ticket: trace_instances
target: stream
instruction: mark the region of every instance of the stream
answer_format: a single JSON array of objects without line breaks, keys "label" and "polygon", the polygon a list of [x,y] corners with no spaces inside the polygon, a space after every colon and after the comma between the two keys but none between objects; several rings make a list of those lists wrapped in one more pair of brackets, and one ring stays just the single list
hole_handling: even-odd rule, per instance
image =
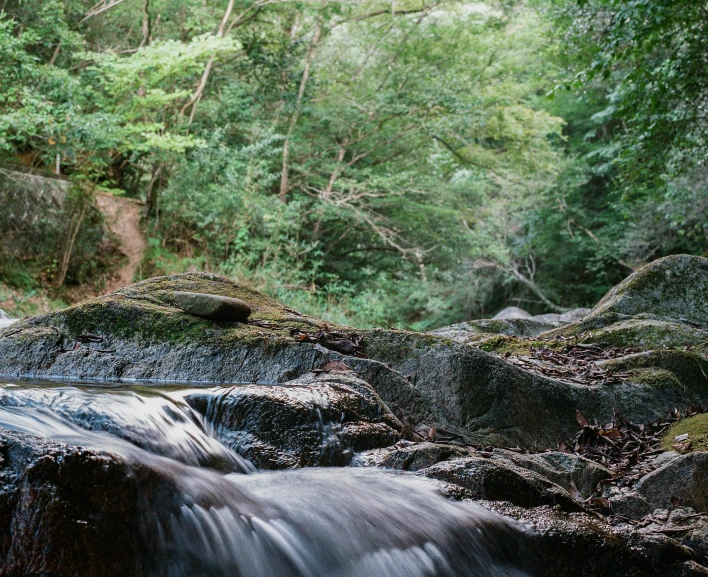
[{"label": "stream", "polygon": [[[250,462],[219,441],[222,433],[185,401],[188,395],[201,391],[218,392],[220,387],[204,388],[34,384],[7,384],[0,386],[0,427],[99,451],[112,458],[157,471],[174,486],[173,504],[144,511],[145,549],[155,576],[178,577],[517,577],[526,576],[523,529],[473,503],[450,500],[442,496],[440,484],[412,473],[355,467],[328,467],[259,472]],[[336,440],[336,425],[322,421],[322,451]]]}]

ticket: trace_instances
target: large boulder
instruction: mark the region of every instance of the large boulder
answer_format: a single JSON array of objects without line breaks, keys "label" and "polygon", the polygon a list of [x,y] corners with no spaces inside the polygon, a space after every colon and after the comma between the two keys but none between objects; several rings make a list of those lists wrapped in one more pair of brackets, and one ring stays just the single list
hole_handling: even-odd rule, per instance
[{"label": "large boulder", "polygon": [[[574,412],[579,408],[588,419],[608,422],[616,408],[636,422],[656,421],[670,408],[684,408],[708,401],[708,387],[694,386],[687,389],[683,380],[670,379],[658,386],[655,380],[629,379],[614,384],[579,384],[514,365],[492,343],[513,337],[496,336],[480,345],[486,351],[440,336],[404,331],[378,329],[359,331],[346,327],[328,326],[322,321],[293,311],[270,298],[222,276],[203,272],[151,279],[60,311],[23,319],[0,333],[0,376],[42,379],[78,379],[153,382],[283,383],[335,362],[342,363],[369,384],[392,411],[413,424],[426,423],[478,443],[545,449],[573,436],[577,429]],[[253,311],[247,323],[214,321],[183,312],[174,300],[175,291],[200,293],[240,299]],[[527,350],[534,341],[518,340]]]},{"label": "large boulder", "polygon": [[639,269],[607,293],[603,298],[584,319],[586,325],[604,326],[612,322],[646,313],[653,318],[701,326],[708,328],[708,259],[702,257],[686,255],[674,255],[659,259]]},{"label": "large boulder", "polygon": [[460,486],[467,490],[471,498],[492,501],[505,501],[523,507],[535,507],[544,505],[557,506],[566,511],[582,511],[583,507],[566,490],[539,474],[511,463],[503,463],[481,457],[471,456],[441,462],[419,471],[420,474]]}]

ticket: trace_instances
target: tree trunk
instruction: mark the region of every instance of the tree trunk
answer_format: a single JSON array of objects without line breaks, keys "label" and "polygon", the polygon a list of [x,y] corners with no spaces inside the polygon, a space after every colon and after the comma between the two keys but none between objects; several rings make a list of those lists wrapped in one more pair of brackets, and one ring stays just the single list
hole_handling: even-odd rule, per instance
[{"label": "tree trunk", "polygon": [[314,35],[307,52],[305,65],[294,109],[292,113],[283,146],[281,179],[279,197],[283,203],[286,199],[287,193],[289,190],[289,165],[290,139],[293,133],[299,117],[303,98],[306,86],[309,78],[312,59],[314,55],[314,51],[320,39],[321,29],[318,23],[315,29]]}]

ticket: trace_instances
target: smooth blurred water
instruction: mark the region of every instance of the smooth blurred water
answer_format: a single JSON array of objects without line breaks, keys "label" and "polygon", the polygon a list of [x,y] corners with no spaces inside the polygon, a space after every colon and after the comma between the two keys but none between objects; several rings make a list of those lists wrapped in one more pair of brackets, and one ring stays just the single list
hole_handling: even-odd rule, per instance
[{"label": "smooth blurred water", "polygon": [[526,574],[519,567],[525,563],[520,529],[501,517],[471,503],[455,502],[440,495],[437,483],[412,474],[360,468],[313,468],[274,472],[256,472],[252,465],[219,442],[211,425],[183,401],[190,389],[167,388],[159,390],[136,387],[24,386],[0,386],[0,427],[27,432],[102,451],[128,462],[151,467],[174,481],[180,506],[146,513],[156,524],[150,540],[156,576],[187,577],[520,577]]}]

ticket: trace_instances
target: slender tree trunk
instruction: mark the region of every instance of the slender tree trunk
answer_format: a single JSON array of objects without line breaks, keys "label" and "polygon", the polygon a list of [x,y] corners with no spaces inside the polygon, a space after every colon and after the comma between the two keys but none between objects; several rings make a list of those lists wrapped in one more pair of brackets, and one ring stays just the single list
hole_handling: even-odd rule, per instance
[{"label": "slender tree trunk", "polygon": [[146,46],[150,44],[151,30],[150,4],[150,0],[143,0],[143,12],[142,29],[143,39],[140,45],[140,47]]},{"label": "slender tree trunk", "polygon": [[88,200],[84,200],[76,225],[73,228],[74,220],[73,216],[69,228],[69,235],[66,248],[62,260],[61,265],[54,282],[56,289],[62,286],[65,280],[67,274],[72,252],[87,208]]},{"label": "slender tree trunk", "polygon": [[296,125],[299,118],[303,97],[310,73],[311,64],[315,49],[320,40],[321,28],[318,23],[315,29],[314,35],[307,52],[305,65],[294,109],[292,113],[283,146],[281,180],[279,197],[281,201],[285,202],[289,186],[288,166],[290,146],[290,139],[294,131]]},{"label": "slender tree trunk", "polygon": [[[192,106],[192,111],[190,115],[190,124],[194,116],[196,104],[200,101],[212,69],[216,55],[214,53],[209,59],[206,65],[199,83],[195,91],[189,101],[183,105],[179,112],[179,117],[182,118],[188,109]],[[234,6],[235,0],[229,0],[228,4],[217,31],[217,37],[223,37]]]},{"label": "slender tree trunk", "polygon": [[161,164],[158,162],[153,165],[151,178],[146,194],[145,216],[147,217],[156,216],[159,190],[159,180],[161,172]]},{"label": "slender tree trunk", "polygon": [[60,39],[49,62],[49,65],[52,66],[55,64],[56,60],[57,59],[61,49],[62,43]]}]

